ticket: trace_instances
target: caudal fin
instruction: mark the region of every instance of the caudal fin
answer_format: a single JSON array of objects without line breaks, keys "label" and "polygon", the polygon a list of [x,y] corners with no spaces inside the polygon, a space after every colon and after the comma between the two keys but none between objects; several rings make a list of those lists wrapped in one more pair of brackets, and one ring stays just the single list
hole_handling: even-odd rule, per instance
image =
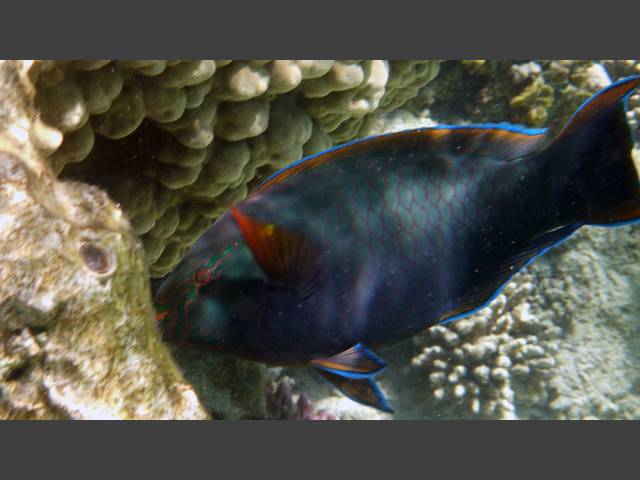
[{"label": "caudal fin", "polygon": [[568,195],[571,200],[579,201],[585,209],[580,216],[583,222],[589,224],[611,225],[629,223],[640,220],[640,184],[637,171],[632,157],[633,137],[626,118],[626,109],[628,98],[640,84],[640,76],[633,76],[618,81],[597,93],[577,110],[560,132],[549,148],[558,160],[573,165]]}]

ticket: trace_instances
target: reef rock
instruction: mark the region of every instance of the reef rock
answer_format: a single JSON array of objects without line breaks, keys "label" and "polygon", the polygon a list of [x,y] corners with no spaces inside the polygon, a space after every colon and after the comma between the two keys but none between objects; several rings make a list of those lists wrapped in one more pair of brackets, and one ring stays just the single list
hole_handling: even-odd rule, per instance
[{"label": "reef rock", "polygon": [[[63,140],[61,132],[76,132],[73,141],[84,150],[92,137],[90,130],[82,130],[90,112],[106,108],[97,101],[89,108],[81,102],[82,95],[72,88],[58,90],[48,101],[71,105],[56,117],[56,130],[41,121],[32,101],[37,94],[28,75],[34,66],[31,62],[3,61],[0,65],[0,248],[0,418],[59,418],[92,419],[173,418],[195,419],[208,417],[192,388],[184,379],[165,348],[155,327],[143,248],[119,206],[98,188],[73,181],[58,181],[40,152],[56,150]],[[99,70],[104,64],[100,62],[82,62],[83,69]],[[106,81],[100,85],[104,92],[113,92],[116,88]]]}]

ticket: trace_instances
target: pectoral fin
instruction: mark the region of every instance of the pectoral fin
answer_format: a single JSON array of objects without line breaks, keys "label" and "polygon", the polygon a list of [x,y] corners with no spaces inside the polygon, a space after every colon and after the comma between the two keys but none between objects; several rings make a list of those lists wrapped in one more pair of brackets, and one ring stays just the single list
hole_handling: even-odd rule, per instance
[{"label": "pectoral fin", "polygon": [[298,234],[271,224],[262,223],[250,217],[234,207],[231,212],[258,264],[270,281],[276,284],[288,286],[296,289],[302,299],[314,293],[322,279],[322,271],[317,250],[308,239]]},{"label": "pectoral fin", "polygon": [[365,378],[370,377],[382,371],[387,365],[370,350],[359,343],[346,350],[329,358],[313,360],[309,363],[322,370],[349,378]]},{"label": "pectoral fin", "polygon": [[370,350],[359,343],[347,350],[331,357],[310,361],[311,365],[317,368],[320,374],[334,385],[344,394],[352,400],[388,413],[394,413],[374,377],[385,368],[386,364]]}]

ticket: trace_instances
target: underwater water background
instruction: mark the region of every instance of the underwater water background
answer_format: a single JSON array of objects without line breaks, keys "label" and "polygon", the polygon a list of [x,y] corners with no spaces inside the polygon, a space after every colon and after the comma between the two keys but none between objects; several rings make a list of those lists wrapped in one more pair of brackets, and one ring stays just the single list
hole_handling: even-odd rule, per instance
[{"label": "underwater water background", "polygon": [[[61,132],[58,147],[41,150],[58,181],[81,182],[103,188],[122,211],[141,241],[143,262],[118,250],[80,249],[86,263],[94,267],[90,293],[82,297],[88,306],[99,295],[108,300],[102,308],[126,312],[116,318],[134,319],[148,306],[147,270],[156,290],[162,278],[169,274],[216,218],[248,195],[275,172],[304,157],[357,138],[421,127],[504,122],[558,132],[577,108],[599,90],[624,77],[640,74],[640,60],[364,61],[205,61],[49,62],[37,76],[35,106],[45,124]],[[513,276],[486,309],[451,323],[435,326],[399,344],[375,351],[388,365],[376,378],[396,413],[388,414],[348,399],[310,368],[270,366],[183,344],[166,343],[176,368],[143,327],[121,328],[127,321],[117,319],[113,328],[79,330],[62,337],[43,326],[73,317],[64,307],[47,309],[46,320],[26,332],[12,327],[0,337],[0,418],[180,418],[201,415],[184,404],[199,402],[212,418],[230,419],[640,419],[640,226],[630,225],[615,228],[585,227]],[[181,374],[189,385],[156,401],[180,406],[164,409],[147,407],[146,388],[151,398],[154,365],[161,365],[171,379],[158,384],[179,384]],[[56,383],[66,364],[46,359],[58,355],[82,359],[89,366],[78,389],[71,380]],[[627,119],[636,141],[640,138],[640,92],[629,97]],[[98,235],[81,240],[98,245],[115,245],[122,240]],[[85,196],[86,211],[111,209]],[[50,300],[35,289],[26,293],[43,305]],[[96,321],[111,314],[91,307],[87,310]],[[638,169],[640,158],[637,142],[633,155]],[[15,307],[0,310],[9,320]],[[47,401],[56,405],[56,415],[50,415]],[[513,204],[524,200],[514,193]],[[54,384],[46,398],[40,394]]]}]

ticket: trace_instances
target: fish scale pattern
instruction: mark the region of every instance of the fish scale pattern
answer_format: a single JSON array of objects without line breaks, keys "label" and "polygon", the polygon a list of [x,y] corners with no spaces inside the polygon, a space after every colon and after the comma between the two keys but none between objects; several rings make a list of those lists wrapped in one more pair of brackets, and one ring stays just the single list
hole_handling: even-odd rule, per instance
[{"label": "fish scale pattern", "polygon": [[[477,162],[467,161],[463,168],[449,168],[455,164],[464,161],[464,157],[455,158],[444,154],[438,158],[411,158],[410,152],[388,157],[379,157],[367,153],[319,167],[304,183],[325,185],[324,192],[331,191],[331,195],[313,192],[307,186],[308,196],[301,202],[321,205],[314,214],[318,219],[317,224],[325,246],[331,245],[337,230],[351,238],[358,239],[373,257],[384,256],[402,259],[408,263],[420,261],[431,252],[444,251],[453,231],[481,224],[488,213],[479,207],[479,203],[471,201],[481,184],[492,191],[485,192],[489,205],[496,203],[492,199],[500,196],[499,186],[490,181],[482,181],[486,176],[494,174],[492,170],[479,168]],[[446,172],[425,172],[425,167],[435,164],[443,164]],[[388,168],[387,162],[405,162],[405,169]],[[293,223],[303,222],[294,209],[290,209]],[[286,188],[300,191],[295,178]],[[386,175],[375,174],[380,169],[385,169]],[[430,246],[424,249],[425,238]]]},{"label": "fish scale pattern", "polygon": [[[362,274],[372,277],[372,294],[378,288],[395,292],[384,300],[398,308],[411,308],[424,318],[424,326],[476,307],[488,298],[498,285],[490,272],[494,267],[484,265],[487,254],[496,248],[507,258],[512,247],[490,231],[507,232],[510,224],[518,214],[510,205],[512,196],[508,193],[524,169],[502,169],[504,158],[474,158],[466,152],[456,153],[456,145],[447,140],[436,143],[429,156],[417,155],[412,149],[351,151],[348,157],[337,151],[335,160],[317,166],[299,176],[288,177],[286,182],[274,186],[290,192],[269,208],[279,219],[275,223],[305,235],[309,225],[316,225],[309,237],[319,241],[324,257],[344,281]],[[432,295],[427,306],[408,300],[417,285],[426,283]],[[311,205],[313,211],[303,217],[291,205]],[[282,211],[289,211],[288,220],[282,222]],[[468,151],[474,152],[474,142],[468,142]],[[508,134],[488,132],[491,137]],[[323,185],[322,189],[310,188],[314,185]]]},{"label": "fish scale pattern", "polygon": [[[360,233],[370,252],[375,256],[381,255],[400,256],[410,264],[423,259],[426,253],[445,250],[453,232],[480,222],[484,215],[478,204],[471,201],[478,189],[483,176],[491,175],[491,170],[481,172],[470,166],[464,169],[451,169],[444,175],[423,176],[419,164],[407,176],[405,171],[384,168],[393,172],[375,179],[371,176],[364,178],[353,175],[347,177],[354,179],[348,186],[342,189],[335,201],[336,209],[346,211],[345,205],[364,205],[363,209],[355,208],[351,212],[352,219],[346,224],[355,226],[350,228]],[[500,196],[500,192],[492,184],[488,202]],[[363,157],[360,162],[367,164],[377,163]],[[426,238],[430,246],[427,250],[423,246]],[[485,186],[493,182],[481,182]],[[464,177],[464,182],[460,182],[460,177]]]}]

